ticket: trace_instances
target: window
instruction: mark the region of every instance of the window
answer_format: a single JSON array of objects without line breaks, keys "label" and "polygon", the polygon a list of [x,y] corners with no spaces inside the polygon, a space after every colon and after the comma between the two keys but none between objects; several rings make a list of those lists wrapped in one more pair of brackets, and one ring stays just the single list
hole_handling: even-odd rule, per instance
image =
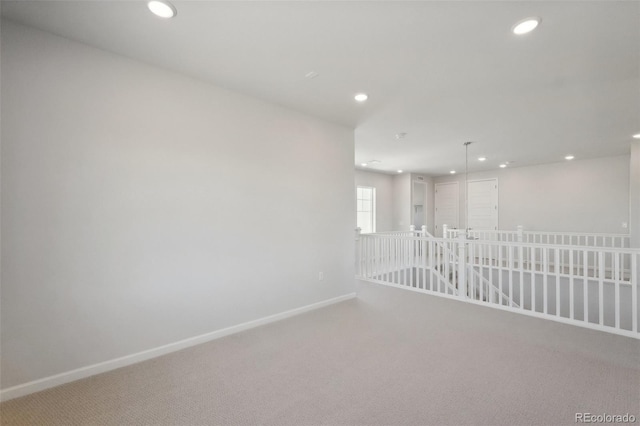
[{"label": "window", "polygon": [[375,188],[371,187],[365,187],[357,186],[357,227],[361,228],[361,233],[375,233]]}]

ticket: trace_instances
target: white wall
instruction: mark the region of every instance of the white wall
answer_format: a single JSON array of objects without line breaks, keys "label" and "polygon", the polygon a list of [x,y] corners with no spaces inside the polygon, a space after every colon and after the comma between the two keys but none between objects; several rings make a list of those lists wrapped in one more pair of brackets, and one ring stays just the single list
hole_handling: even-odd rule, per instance
[{"label": "white wall", "polygon": [[413,182],[419,175],[426,187],[425,201],[427,210],[427,224],[429,232],[433,233],[433,198],[434,194],[433,181],[429,176],[410,173],[394,175],[365,171],[356,170],[355,186],[370,186],[376,188],[377,206],[376,231],[381,232],[397,230],[408,230],[412,220],[412,188]]},{"label": "white wall", "polygon": [[[469,174],[469,180],[491,178],[498,178],[499,192],[499,229],[514,230],[520,224],[527,230],[581,232],[627,233],[628,229],[622,228],[622,222],[629,222],[629,156],[618,156],[523,167],[517,167]],[[456,180],[460,182],[460,223],[465,224],[464,193],[464,175],[454,177],[446,176],[435,178],[436,183],[452,181]]]},{"label": "white wall", "polygon": [[376,232],[384,232],[394,230],[393,223],[393,175],[364,171],[360,170],[355,170],[355,186],[366,186],[376,188]]},{"label": "white wall", "polygon": [[629,214],[629,228],[631,236],[631,247],[640,248],[640,141],[632,141],[631,144],[630,165],[629,194],[630,209]]},{"label": "white wall", "polygon": [[[155,347],[352,292],[354,288],[354,154],[353,131],[172,73],[25,27],[2,22],[2,288],[1,301],[2,389],[15,385]],[[318,281],[318,271],[324,271],[325,281]]]},{"label": "white wall", "polygon": [[406,230],[408,231],[411,224],[411,196],[412,186],[410,173],[404,173],[393,176],[393,230]]}]

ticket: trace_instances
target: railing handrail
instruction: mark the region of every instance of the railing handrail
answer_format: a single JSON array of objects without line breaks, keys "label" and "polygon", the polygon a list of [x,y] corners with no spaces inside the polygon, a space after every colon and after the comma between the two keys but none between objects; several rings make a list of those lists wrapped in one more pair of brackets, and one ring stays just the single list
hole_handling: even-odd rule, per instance
[{"label": "railing handrail", "polygon": [[[567,232],[555,231],[543,231],[523,230],[522,233],[528,235],[546,235],[592,237],[624,238],[630,238],[630,234],[606,233]],[[488,233],[501,234],[518,235],[519,231],[515,230],[490,230],[470,229],[469,232],[474,233]],[[422,234],[421,230],[417,230],[413,231],[386,231],[362,234],[360,235],[376,235],[399,234]],[[452,233],[457,233],[466,232],[466,229],[454,228],[448,228],[447,230]],[[428,236],[436,237],[427,232]]]},{"label": "railing handrail", "polygon": [[419,231],[383,231],[385,232],[366,233],[362,233],[359,235],[389,235],[408,234],[412,234],[419,233]]},{"label": "railing handrail", "polygon": [[[477,239],[467,239],[466,242],[474,244],[486,244],[488,243],[506,246],[522,247],[537,248],[556,248],[570,250],[599,251],[608,252],[614,252],[629,254],[635,254],[640,253],[640,248],[620,248],[614,247],[566,245],[556,244],[546,244],[525,242],[495,241],[489,241]],[[432,239],[438,241],[460,242],[460,238],[448,238],[417,236],[412,236],[406,235],[402,237],[410,238],[413,240],[424,240],[428,241]],[[364,237],[386,237],[391,236],[381,233],[373,233],[369,234],[360,234]],[[419,231],[412,232],[407,230],[407,234],[413,233],[414,234],[419,233]]]},{"label": "railing handrail", "polygon": [[[630,234],[606,233],[595,233],[577,232],[547,231],[543,231],[523,230],[522,232],[525,234],[536,234],[559,235],[582,236],[610,237],[630,237]],[[518,231],[512,231],[517,234]]]},{"label": "railing handrail", "polygon": [[[531,235],[532,234],[559,235],[582,236],[609,237],[630,237],[630,234],[608,233],[600,233],[578,232],[573,231],[569,232],[557,231],[543,231],[527,230],[523,230],[522,233]],[[512,234],[517,235],[519,231],[515,230],[493,230],[473,229],[469,229],[469,232],[501,233],[506,234]],[[467,231],[465,229],[459,228],[448,228],[448,231],[458,233]]]}]

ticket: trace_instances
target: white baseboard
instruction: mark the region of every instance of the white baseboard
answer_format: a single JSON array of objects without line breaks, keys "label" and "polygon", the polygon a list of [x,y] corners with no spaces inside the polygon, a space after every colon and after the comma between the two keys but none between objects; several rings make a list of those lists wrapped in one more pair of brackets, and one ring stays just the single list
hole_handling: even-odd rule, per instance
[{"label": "white baseboard", "polygon": [[33,393],[98,374],[133,364],[223,337],[236,333],[284,319],[356,297],[356,292],[326,300],[255,320],[179,341],[133,354],[80,368],[0,390],[0,401],[4,401]]}]

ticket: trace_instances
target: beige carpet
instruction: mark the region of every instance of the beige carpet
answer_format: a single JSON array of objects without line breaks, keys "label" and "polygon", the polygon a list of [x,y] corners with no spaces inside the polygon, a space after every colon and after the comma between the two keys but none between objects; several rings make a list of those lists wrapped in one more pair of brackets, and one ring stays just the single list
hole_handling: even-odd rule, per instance
[{"label": "beige carpet", "polygon": [[640,421],[640,342],[625,338],[362,282],[359,286],[359,298],[176,353],[0,404],[1,425],[460,425],[548,425],[575,424],[575,412],[618,414],[632,413]]}]

